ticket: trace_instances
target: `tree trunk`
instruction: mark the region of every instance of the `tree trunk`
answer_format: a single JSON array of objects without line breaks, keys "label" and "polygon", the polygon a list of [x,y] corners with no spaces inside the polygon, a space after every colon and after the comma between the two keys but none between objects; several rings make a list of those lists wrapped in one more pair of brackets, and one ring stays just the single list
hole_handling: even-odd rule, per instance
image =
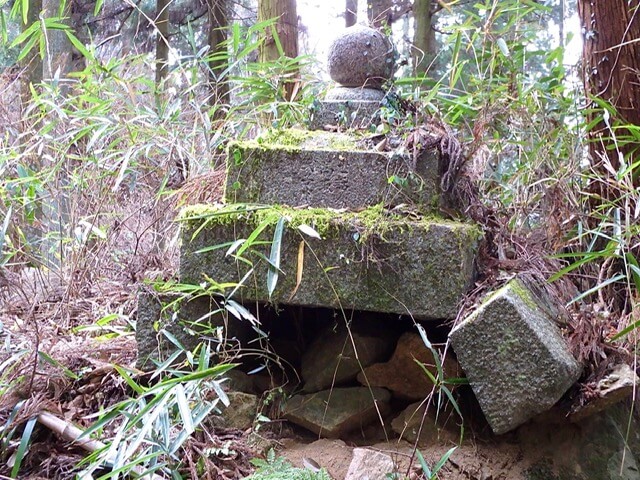
[{"label": "tree trunk", "polygon": [[367,0],[369,21],[370,25],[376,28],[382,28],[391,24],[392,10],[392,0]]},{"label": "tree trunk", "polygon": [[357,20],[358,0],[346,0],[345,9],[345,26],[348,27],[352,26],[356,24]]},{"label": "tree trunk", "polygon": [[[589,97],[602,99],[615,108],[615,115],[608,119],[608,124],[620,123],[640,125],[640,0],[609,0],[605,1],[579,0],[578,7],[583,34],[583,78],[586,92]],[[615,170],[620,166],[619,154],[637,156],[637,147],[630,143],[620,145],[620,139],[629,133],[622,130],[616,130],[617,143],[613,141],[611,132],[606,123],[600,122],[590,133],[593,141],[589,145],[594,162],[607,156]]]},{"label": "tree trunk", "polygon": [[[259,0],[258,7],[258,22],[263,22],[270,19],[276,19],[276,23],[265,31],[265,37],[260,49],[260,62],[266,62],[274,61],[280,58],[281,54],[290,58],[296,58],[298,55],[298,18],[295,0]],[[285,98],[290,101],[294,91],[295,79],[285,83]],[[275,33],[278,38],[283,51],[281,52],[274,38]]]},{"label": "tree trunk", "polygon": [[[21,99],[24,107],[31,98],[31,94],[30,85],[35,85],[42,82],[42,62],[37,44],[32,50],[30,54],[23,59],[22,67],[24,71],[21,84]],[[23,32],[39,20],[39,16],[42,10],[42,0],[30,0],[28,13],[26,23],[21,23]]]},{"label": "tree trunk", "polygon": [[[228,66],[228,54],[226,40],[226,29],[228,25],[227,10],[226,0],[210,0],[209,7],[209,44],[210,48],[209,53],[210,57],[209,66],[209,80],[211,87],[210,105],[228,104],[229,100],[229,86],[227,80],[222,78],[222,74]],[[219,117],[223,110],[217,108],[215,117]]]},{"label": "tree trunk", "polygon": [[157,30],[156,49],[156,75],[155,77],[156,87],[159,87],[162,82],[167,76],[168,72],[169,50],[169,42],[168,38],[169,28],[169,5],[172,0],[157,0],[156,5],[156,16],[155,21]]},{"label": "tree trunk", "polygon": [[[61,30],[47,30],[47,51],[43,68],[43,78],[52,79],[56,74],[61,78],[65,77],[72,69],[72,57],[73,47],[66,34]],[[71,1],[67,1],[62,12],[60,9],[60,0],[41,0],[43,15],[47,18],[57,17],[61,19],[64,23],[69,24],[71,15]]]},{"label": "tree trunk", "polygon": [[433,13],[431,8],[432,4],[431,0],[414,0],[413,10],[414,18],[414,36],[412,52],[413,67],[416,75],[424,74],[431,63],[435,55],[435,32],[432,26]]}]

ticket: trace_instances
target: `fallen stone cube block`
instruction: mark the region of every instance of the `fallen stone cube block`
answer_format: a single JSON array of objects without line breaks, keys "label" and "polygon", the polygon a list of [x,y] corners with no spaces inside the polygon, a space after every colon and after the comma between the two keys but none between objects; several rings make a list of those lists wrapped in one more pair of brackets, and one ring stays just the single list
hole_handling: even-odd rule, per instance
[{"label": "fallen stone cube block", "polygon": [[553,310],[531,292],[520,279],[515,279],[490,296],[470,315],[450,332],[450,338],[459,362],[467,377],[485,415],[494,433],[501,434],[510,431],[536,415],[551,408],[580,376],[581,367],[571,354],[559,330],[548,312]]}]

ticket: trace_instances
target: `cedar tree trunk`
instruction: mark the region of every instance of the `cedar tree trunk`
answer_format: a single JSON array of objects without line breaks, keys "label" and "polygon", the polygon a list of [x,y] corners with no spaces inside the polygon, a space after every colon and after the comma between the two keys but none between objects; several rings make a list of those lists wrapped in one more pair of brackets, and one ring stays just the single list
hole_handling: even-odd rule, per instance
[{"label": "cedar tree trunk", "polygon": [[[274,32],[277,33],[278,38],[282,48],[282,54],[286,57],[295,59],[298,55],[298,20],[296,4],[296,0],[259,0],[258,7],[258,23],[276,18],[276,23],[265,31],[265,37],[260,49],[260,62],[267,62],[274,61],[280,58],[281,53],[274,38]],[[290,101],[295,88],[295,79],[285,83],[285,98]]]},{"label": "cedar tree trunk", "polygon": [[[610,126],[617,122],[627,124],[640,125],[640,0],[579,0],[578,7],[583,35],[583,71],[586,94],[591,98],[599,98],[611,104],[616,109],[615,117],[609,119]],[[607,156],[616,170],[619,166],[618,153],[615,148],[606,148],[612,144],[611,133],[606,124],[602,122],[591,131],[590,151],[596,163],[603,155]],[[637,145],[627,144],[619,148],[622,154],[636,156]],[[616,130],[616,137],[620,138],[626,135],[624,130]]]}]

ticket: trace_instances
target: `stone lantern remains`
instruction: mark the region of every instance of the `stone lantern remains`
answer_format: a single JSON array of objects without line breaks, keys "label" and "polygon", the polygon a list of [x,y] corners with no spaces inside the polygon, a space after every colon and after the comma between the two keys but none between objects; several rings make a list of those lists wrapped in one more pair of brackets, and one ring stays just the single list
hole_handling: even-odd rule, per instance
[{"label": "stone lantern remains", "polygon": [[381,103],[385,96],[384,86],[393,76],[395,69],[395,61],[394,48],[389,38],[377,30],[361,25],[356,25],[346,29],[336,37],[329,48],[328,61],[328,69],[331,79],[338,85],[328,91],[325,100],[321,102],[319,108],[313,113],[310,124],[311,130],[319,130],[334,127],[359,128],[366,127],[375,122]]}]

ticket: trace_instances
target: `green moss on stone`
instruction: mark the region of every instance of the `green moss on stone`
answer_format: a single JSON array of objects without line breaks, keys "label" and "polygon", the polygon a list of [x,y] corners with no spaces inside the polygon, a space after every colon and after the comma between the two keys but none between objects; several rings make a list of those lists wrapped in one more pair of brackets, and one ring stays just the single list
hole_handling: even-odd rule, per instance
[{"label": "green moss on stone", "polygon": [[339,134],[321,131],[312,131],[296,129],[288,129],[284,130],[271,130],[253,140],[242,142],[234,142],[230,145],[230,149],[235,148],[241,149],[246,148],[270,150],[273,149],[290,151],[309,150],[363,150],[358,144],[359,139],[356,135]]},{"label": "green moss on stone", "polygon": [[[325,208],[311,208],[299,209],[275,205],[270,206],[239,204],[229,205],[195,205],[184,208],[179,215],[179,219],[193,224],[192,228],[198,228],[193,221],[202,221],[208,225],[229,224],[242,220],[256,227],[261,224],[274,225],[284,216],[287,220],[287,227],[294,229],[302,225],[312,226],[321,237],[331,237],[332,233],[337,233],[340,226],[346,223],[355,225],[358,236],[354,240],[361,243],[373,235],[384,240],[385,234],[392,230],[396,231],[419,230],[426,232],[436,223],[445,224],[452,228],[460,243],[469,241],[469,224],[461,224],[431,217],[418,220],[412,220],[404,216],[386,211],[381,204],[373,206],[357,212],[349,211],[341,211]],[[479,238],[480,234],[478,230],[474,237]]]},{"label": "green moss on stone", "polygon": [[516,278],[507,285],[511,290],[515,294],[531,309],[536,310],[540,308],[536,300],[533,296],[529,289],[523,284],[521,280]]}]

